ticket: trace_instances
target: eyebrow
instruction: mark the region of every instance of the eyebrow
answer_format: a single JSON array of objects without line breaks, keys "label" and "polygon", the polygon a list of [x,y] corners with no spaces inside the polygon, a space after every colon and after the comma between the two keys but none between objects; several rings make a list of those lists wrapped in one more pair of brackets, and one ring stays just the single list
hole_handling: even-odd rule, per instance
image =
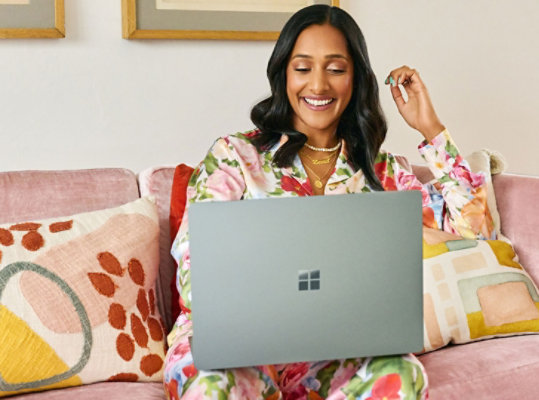
[{"label": "eyebrow", "polygon": [[[344,55],[340,54],[329,54],[324,57],[326,59],[340,58],[341,59],[348,60],[349,58]],[[290,59],[301,58],[312,59],[313,57],[309,55],[303,54],[296,54]]]}]

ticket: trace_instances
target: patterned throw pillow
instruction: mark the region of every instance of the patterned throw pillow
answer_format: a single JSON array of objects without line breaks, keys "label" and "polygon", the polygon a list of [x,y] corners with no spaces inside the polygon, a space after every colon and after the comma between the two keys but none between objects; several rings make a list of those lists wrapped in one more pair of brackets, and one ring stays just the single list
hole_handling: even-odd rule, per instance
[{"label": "patterned throw pillow", "polygon": [[[171,197],[169,218],[171,242],[174,241],[182,221],[186,207],[187,197],[187,189],[190,178],[194,170],[195,169],[185,164],[181,164],[175,167],[171,192]],[[181,311],[179,295],[176,284],[176,274],[174,274],[170,284],[172,300],[171,314],[174,322],[176,320]]]},{"label": "patterned throw pillow", "polygon": [[439,231],[426,229],[424,233],[424,293],[425,351],[429,351],[445,346],[450,342],[463,343],[494,337],[539,332],[539,292],[533,281],[518,262],[516,254],[509,243],[499,240],[468,240]]},{"label": "patterned throw pillow", "polygon": [[143,198],[117,208],[80,214],[69,217],[4,225],[0,225],[0,397],[18,393],[85,384],[104,380],[143,381],[161,381],[165,350],[163,324],[156,305],[155,282],[159,268],[158,218],[156,206],[151,200]]}]

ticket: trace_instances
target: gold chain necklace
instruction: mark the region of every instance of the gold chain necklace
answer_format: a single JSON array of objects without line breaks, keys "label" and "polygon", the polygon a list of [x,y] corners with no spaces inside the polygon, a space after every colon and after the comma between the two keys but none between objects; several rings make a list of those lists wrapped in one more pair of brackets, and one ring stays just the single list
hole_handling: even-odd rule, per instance
[{"label": "gold chain necklace", "polygon": [[[330,167],[325,173],[323,177],[321,177],[311,168],[308,165],[304,164],[304,166],[307,170],[311,172],[312,175],[316,178],[314,182],[314,186],[320,189],[324,186],[322,182],[328,178],[333,170],[334,166],[335,165],[330,165]],[[330,159],[334,158],[335,154],[333,154],[330,158]]]},{"label": "gold chain necklace", "polygon": [[338,150],[334,150],[327,158],[319,159],[315,159],[306,154],[303,150],[302,152],[302,156],[303,155],[314,165],[320,165],[329,164],[332,158],[335,154],[337,151]]},{"label": "gold chain necklace", "polygon": [[323,152],[331,152],[335,151],[340,148],[341,144],[341,142],[339,142],[336,146],[329,148],[322,148],[313,146],[307,143],[304,144],[306,147],[314,151]]}]

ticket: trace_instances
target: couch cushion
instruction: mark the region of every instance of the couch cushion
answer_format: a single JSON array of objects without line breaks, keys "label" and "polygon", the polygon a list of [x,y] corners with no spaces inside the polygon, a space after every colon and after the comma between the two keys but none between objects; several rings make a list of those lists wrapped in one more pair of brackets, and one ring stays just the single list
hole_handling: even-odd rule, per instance
[{"label": "couch cushion", "polygon": [[166,399],[162,383],[153,382],[149,383],[119,382],[105,382],[57,390],[15,396],[14,399],[21,400],[102,400],[102,399],[109,400],[164,400]]},{"label": "couch cushion", "polygon": [[0,397],[15,392],[70,386],[106,380],[161,380],[164,355],[164,328],[156,307],[155,282],[158,272],[158,218],[155,204],[144,197],[120,207],[52,219],[23,221],[13,224],[0,225],[0,342],[3,346],[0,356]]},{"label": "couch cushion", "polygon": [[430,399],[457,400],[467,399],[480,400],[505,399],[534,400],[539,398],[539,389],[535,377],[539,376],[539,335],[531,335],[492,339],[463,345],[454,345],[420,356],[419,359],[426,368],[429,382]]},{"label": "couch cushion", "polygon": [[138,177],[141,196],[154,196],[158,208],[160,232],[159,239],[159,246],[160,262],[159,275],[157,283],[159,296],[159,301],[162,306],[161,310],[167,331],[171,329],[174,322],[172,315],[172,296],[170,284],[174,278],[176,271],[176,265],[170,253],[171,243],[169,217],[172,185],[175,168],[164,166],[146,169],[140,173]]}]

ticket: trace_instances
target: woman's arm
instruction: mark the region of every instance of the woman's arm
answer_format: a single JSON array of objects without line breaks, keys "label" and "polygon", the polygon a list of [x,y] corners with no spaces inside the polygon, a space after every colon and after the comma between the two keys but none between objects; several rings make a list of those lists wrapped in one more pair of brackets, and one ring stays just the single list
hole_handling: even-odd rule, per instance
[{"label": "woman's arm", "polygon": [[431,189],[431,200],[434,204],[437,199],[443,199],[442,216],[444,230],[467,238],[496,239],[496,234],[494,228],[493,220],[487,205],[487,192],[485,176],[481,173],[472,173],[468,164],[460,154],[448,131],[444,130],[429,142],[425,141],[420,145],[419,150],[434,176]]},{"label": "woman's arm", "polygon": [[487,205],[487,197],[486,183],[483,174],[475,174],[471,172],[467,163],[460,155],[448,132],[444,131],[428,143],[424,142],[420,147],[420,152],[435,177],[430,183],[422,184],[414,174],[404,169],[391,154],[381,153],[378,157],[375,164],[375,170],[385,190],[418,190],[422,192],[423,202],[423,223],[426,227],[440,229],[467,238],[495,239],[495,233],[492,218]]},{"label": "woman's arm", "polygon": [[[392,96],[400,113],[409,126],[419,131],[425,139],[418,149],[436,178],[432,184],[425,187],[429,194],[427,199],[424,192],[424,221],[427,226],[434,227],[468,238],[494,239],[495,233],[492,218],[488,209],[486,183],[483,175],[472,173],[467,163],[460,154],[450,135],[438,118],[431,101],[427,89],[416,70],[404,66],[391,71],[386,81],[390,86]],[[397,188],[404,191],[412,182],[416,187],[418,182],[411,177],[393,159],[392,163]],[[408,97],[406,102],[399,85],[401,85]]]}]

